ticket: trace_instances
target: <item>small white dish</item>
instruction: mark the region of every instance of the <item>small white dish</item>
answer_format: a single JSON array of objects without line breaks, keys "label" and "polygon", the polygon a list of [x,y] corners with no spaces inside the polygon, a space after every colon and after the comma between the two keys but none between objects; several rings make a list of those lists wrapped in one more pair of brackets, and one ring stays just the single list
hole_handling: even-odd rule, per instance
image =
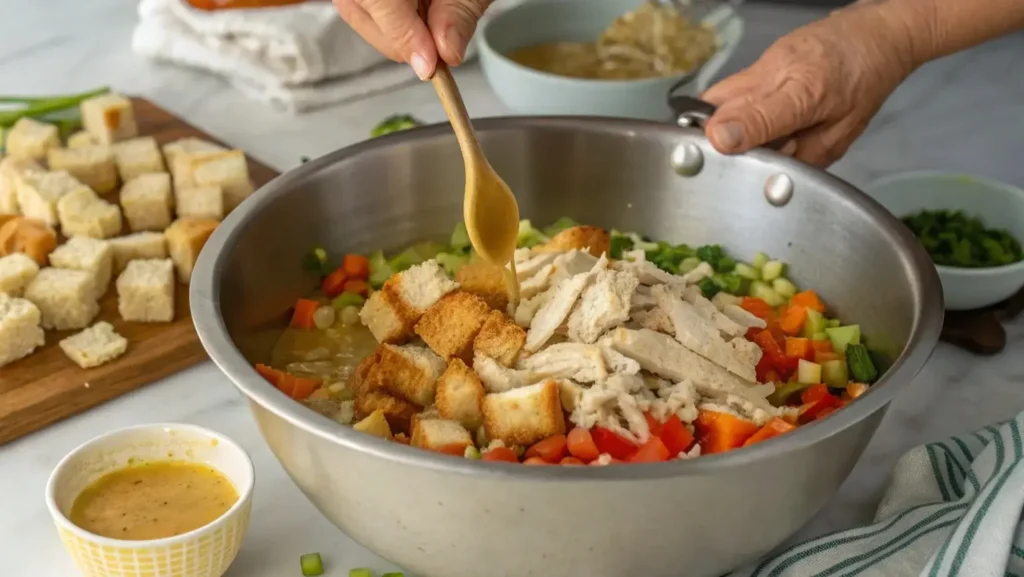
[{"label": "small white dish", "polygon": [[[991,180],[969,175],[930,171],[920,171],[898,174],[883,178],[863,189],[899,219],[926,210],[958,210],[968,215],[980,218],[986,227],[1006,230],[1020,242],[1024,237],[1024,190]],[[987,268],[965,268],[936,265],[943,290],[946,309],[955,311],[979,309],[1005,300],[1024,287],[1024,260],[1010,265]]]},{"label": "small white dish", "polygon": [[[193,425],[168,423],[136,426],[113,431],[88,441],[71,452],[53,470],[46,487],[46,503],[64,545],[82,574],[89,577],[221,577],[237,554],[249,522],[254,484],[253,464],[245,451],[235,442],[216,432]],[[228,478],[240,497],[227,512],[203,527],[172,537],[150,540],[121,540],[95,535],[73,524],[68,517],[74,501],[83,490],[103,475],[129,466],[133,463],[169,460],[202,463],[214,468]]]}]

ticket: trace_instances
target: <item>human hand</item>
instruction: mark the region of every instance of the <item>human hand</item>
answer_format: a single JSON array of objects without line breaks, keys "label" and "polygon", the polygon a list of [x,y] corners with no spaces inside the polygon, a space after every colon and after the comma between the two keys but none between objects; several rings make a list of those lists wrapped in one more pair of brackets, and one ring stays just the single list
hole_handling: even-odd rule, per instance
[{"label": "human hand", "polygon": [[915,68],[908,22],[901,16],[884,12],[884,2],[863,1],[835,12],[828,17],[798,29],[775,42],[753,65],[711,87],[701,98],[719,107],[706,126],[708,138],[716,149],[727,154],[737,154],[779,139],[784,142],[781,151],[812,165],[825,167],[840,158],[862,132],[890,94]]},{"label": "human hand", "polygon": [[462,62],[468,43],[474,32],[478,20],[492,0],[422,0],[429,5],[425,20],[418,11],[419,4],[418,0],[333,0],[335,6],[342,17],[357,33],[375,48],[390,59],[410,64],[420,78],[426,80],[433,75],[439,58],[450,65],[457,65]]}]

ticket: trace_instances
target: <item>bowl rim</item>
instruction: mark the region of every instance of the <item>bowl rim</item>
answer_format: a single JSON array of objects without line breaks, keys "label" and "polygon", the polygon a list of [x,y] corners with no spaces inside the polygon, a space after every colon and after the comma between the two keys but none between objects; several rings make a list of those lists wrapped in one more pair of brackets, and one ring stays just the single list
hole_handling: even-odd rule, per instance
[{"label": "bowl rim", "polygon": [[[969,178],[974,182],[988,188],[1001,190],[1017,197],[1024,209],[1024,188],[1019,187],[990,178],[962,172],[935,170],[915,170],[891,174],[875,180],[864,187],[864,191],[870,196],[879,188],[910,181],[937,179],[946,179]],[[933,263],[935,267],[941,274],[956,275],[968,277],[985,278],[1024,273],[1024,259],[1013,263],[991,267],[958,267]],[[904,218],[893,214],[898,219]],[[968,208],[963,211],[968,212]]]},{"label": "bowl rim", "polygon": [[[198,536],[224,524],[250,502],[255,485],[255,470],[250,456],[237,442],[223,434],[201,426],[185,423],[164,422],[136,425],[114,429],[83,442],[63,457],[53,469],[46,484],[45,495],[46,504],[52,517],[59,526],[73,532],[81,539],[109,547],[135,549],[166,547],[194,540]],[[187,431],[216,439],[219,445],[223,445],[243,458],[245,465],[244,486],[234,483],[239,495],[237,500],[229,509],[213,520],[197,528],[182,534],[162,538],[145,540],[127,540],[107,537],[88,531],[72,522],[56,503],[56,490],[59,476],[68,467],[72,460],[97,444],[115,437],[124,436],[131,437],[132,433],[155,430],[167,430]],[[228,477],[223,471],[218,470],[223,476]]]},{"label": "bowl rim", "polygon": [[[599,79],[565,76],[530,68],[513,60],[492,46],[489,37],[490,30],[495,24],[515,12],[528,9],[541,10],[555,6],[568,6],[587,7],[592,5],[591,0],[559,0],[557,4],[541,2],[525,1],[504,10],[483,22],[477,36],[478,48],[481,55],[485,54],[513,68],[518,73],[533,79],[573,84],[580,88],[592,89],[600,87],[616,90],[643,88],[659,88],[666,84],[674,84],[687,85],[696,81],[708,62],[704,62],[694,70],[673,75],[632,79]],[[730,5],[724,4],[716,10],[733,12],[731,19],[739,20],[742,27],[744,24],[742,16]],[[715,31],[719,44],[711,59],[728,48]]]},{"label": "bowl rim", "polygon": [[[325,168],[399,142],[410,143],[444,136],[455,140],[449,123],[438,123],[359,142],[298,166],[261,187],[225,218],[208,240],[195,266],[189,289],[192,315],[200,341],[214,363],[249,400],[303,431],[353,451],[407,466],[469,476],[549,482],[616,482],[635,479],[654,479],[709,475],[718,470],[794,452],[838,434],[884,408],[893,399],[899,386],[905,386],[920,371],[937,344],[944,316],[942,289],[936,270],[920,243],[880,204],[844,180],[772,150],[756,148],[745,155],[836,188],[846,208],[862,210],[882,222],[889,220],[889,239],[902,248],[904,264],[917,280],[921,306],[916,312],[907,344],[883,376],[858,400],[823,420],[810,423],[792,432],[740,450],[669,462],[598,467],[525,467],[518,464],[482,461],[430,452],[360,433],[317,413],[284,395],[258,374],[234,344],[221,314],[219,272],[226,264],[226,247],[233,244],[243,224],[276,196],[301,185],[305,178]],[[702,130],[645,120],[575,116],[508,116],[474,119],[474,126],[478,133],[526,128],[607,130],[625,134],[653,130],[686,137],[713,151]]]}]

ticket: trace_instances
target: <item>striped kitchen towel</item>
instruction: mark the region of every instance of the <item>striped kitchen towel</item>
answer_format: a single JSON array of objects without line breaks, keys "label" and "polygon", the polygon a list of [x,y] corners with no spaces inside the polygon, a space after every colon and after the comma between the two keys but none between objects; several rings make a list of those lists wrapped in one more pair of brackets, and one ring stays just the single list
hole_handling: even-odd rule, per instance
[{"label": "striped kitchen towel", "polygon": [[1024,526],[1021,521],[1024,504],[1024,450],[1022,440],[1024,412],[1013,420],[972,433],[917,447],[902,457],[896,466],[891,484],[882,500],[872,525],[828,534],[774,553],[751,567],[733,573],[728,577],[919,577],[1024,577]]}]

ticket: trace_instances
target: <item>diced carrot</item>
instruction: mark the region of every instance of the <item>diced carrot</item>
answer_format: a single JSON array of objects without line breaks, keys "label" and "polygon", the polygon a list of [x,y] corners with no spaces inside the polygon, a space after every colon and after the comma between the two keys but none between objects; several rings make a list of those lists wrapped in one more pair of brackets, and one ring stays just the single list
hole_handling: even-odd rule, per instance
[{"label": "diced carrot", "polygon": [[255,367],[256,371],[268,381],[276,387],[282,373],[278,370],[263,364],[256,364]]},{"label": "diced carrot", "polygon": [[784,310],[779,322],[782,329],[786,334],[791,336],[799,334],[805,322],[807,315],[807,308],[795,304],[789,306]]},{"label": "diced carrot", "polygon": [[646,420],[649,430],[651,434],[656,436],[660,435],[662,424],[655,419],[650,413],[643,413]]},{"label": "diced carrot", "polygon": [[798,423],[799,415],[788,411],[779,418],[792,425],[796,426]]},{"label": "diced carrot", "polygon": [[549,463],[555,463],[561,460],[565,456],[567,456],[567,439],[565,435],[554,435],[536,443],[527,449],[524,455],[527,459],[534,457],[538,457]]},{"label": "diced carrot", "polygon": [[859,397],[868,391],[869,387],[868,385],[861,383],[848,383],[846,387],[846,393],[851,400]]},{"label": "diced carrot", "polygon": [[775,316],[774,310],[765,300],[755,297],[744,297],[740,303],[740,307],[757,317],[767,322]]},{"label": "diced carrot", "polygon": [[591,435],[594,443],[600,453],[606,453],[617,459],[626,460],[638,449],[637,445],[631,441],[606,428],[600,427],[594,427],[591,431]]},{"label": "diced carrot", "polygon": [[673,414],[661,425],[659,436],[672,456],[678,455],[679,453],[687,451],[691,448],[694,442],[693,434],[683,424],[677,415]]},{"label": "diced carrot", "polygon": [[359,279],[367,279],[369,276],[369,261],[367,257],[356,254],[346,254],[343,259],[342,268],[347,276]]},{"label": "diced carrot", "polygon": [[351,293],[366,297],[369,291],[369,285],[364,279],[355,279],[349,278],[344,283],[342,293]]},{"label": "diced carrot", "polygon": [[763,354],[755,366],[756,377],[759,383],[774,382],[770,380],[770,373],[778,374],[774,367],[772,360],[767,354]]},{"label": "diced carrot", "polygon": [[663,440],[656,436],[652,436],[649,440],[639,447],[639,449],[629,458],[629,462],[636,463],[641,463],[660,462],[668,460],[671,455]]},{"label": "diced carrot", "polygon": [[728,413],[704,410],[699,412],[695,425],[697,432],[697,439],[701,447],[701,454],[711,454],[725,452],[742,446],[745,441],[757,431],[758,427],[754,423]]},{"label": "diced carrot", "polygon": [[764,329],[754,337],[754,341],[762,350],[766,354],[770,356],[777,355],[784,355],[783,351],[777,340],[769,329]]},{"label": "diced carrot", "polygon": [[814,355],[814,362],[821,364],[828,361],[835,360],[842,360],[843,358],[841,354],[830,351],[816,351]]},{"label": "diced carrot", "polygon": [[497,461],[518,463],[519,459],[513,450],[507,447],[496,447],[485,452],[481,456],[481,460],[488,461]]},{"label": "diced carrot", "polygon": [[841,406],[841,400],[837,397],[831,394],[826,386],[822,384],[815,384],[804,391],[801,395],[801,402],[803,403],[798,411],[799,417],[799,421],[805,423],[814,420],[819,417],[821,413],[827,409],[834,409]]},{"label": "diced carrot", "polygon": [[781,326],[779,320],[774,319],[768,322],[767,330],[771,333],[781,348],[784,344],[784,340],[787,335]]},{"label": "diced carrot", "polygon": [[801,393],[801,402],[805,404],[819,401],[830,395],[827,386],[823,384],[813,384]]},{"label": "diced carrot", "polygon": [[291,328],[304,329],[315,329],[314,314],[321,304],[318,301],[310,299],[301,298],[295,303],[294,312],[290,324]]},{"label": "diced carrot", "polygon": [[794,295],[790,300],[790,304],[802,306],[808,309],[817,311],[819,313],[825,313],[825,305],[815,291],[811,290],[805,290]]},{"label": "diced carrot", "polygon": [[750,327],[745,334],[745,338],[748,340],[753,341],[757,334],[764,330],[764,329],[756,327]]},{"label": "diced carrot", "polygon": [[530,457],[526,458],[523,462],[524,465],[549,465],[553,464],[539,457],[534,457]]},{"label": "diced carrot", "polygon": [[797,337],[787,337],[785,341],[785,355],[811,361],[814,357],[814,351],[810,339]]},{"label": "diced carrot", "polygon": [[575,427],[570,430],[567,436],[567,448],[570,454],[584,461],[593,461],[599,457],[600,453],[589,430],[581,427]]},{"label": "diced carrot", "polygon": [[745,441],[743,446],[749,446],[762,441],[772,438],[790,431],[796,428],[794,425],[780,418],[776,417],[771,419],[755,433]]},{"label": "diced carrot", "polygon": [[277,388],[293,399],[299,400],[307,398],[321,383],[320,379],[308,377],[302,377],[282,372],[276,384]]},{"label": "diced carrot", "polygon": [[813,349],[816,352],[825,352],[829,353],[833,352],[833,348],[831,340],[827,339],[819,339],[810,341]]},{"label": "diced carrot", "polygon": [[465,455],[466,446],[462,444],[449,444],[447,445],[443,445],[434,449],[438,452],[449,455],[461,457]]},{"label": "diced carrot", "polygon": [[343,268],[340,267],[327,275],[322,282],[321,289],[327,298],[333,298],[344,292],[344,286],[347,279],[347,276]]},{"label": "diced carrot", "polygon": [[579,466],[586,465],[583,461],[575,457],[571,456],[568,456],[563,458],[560,462],[561,465],[575,466]]}]

